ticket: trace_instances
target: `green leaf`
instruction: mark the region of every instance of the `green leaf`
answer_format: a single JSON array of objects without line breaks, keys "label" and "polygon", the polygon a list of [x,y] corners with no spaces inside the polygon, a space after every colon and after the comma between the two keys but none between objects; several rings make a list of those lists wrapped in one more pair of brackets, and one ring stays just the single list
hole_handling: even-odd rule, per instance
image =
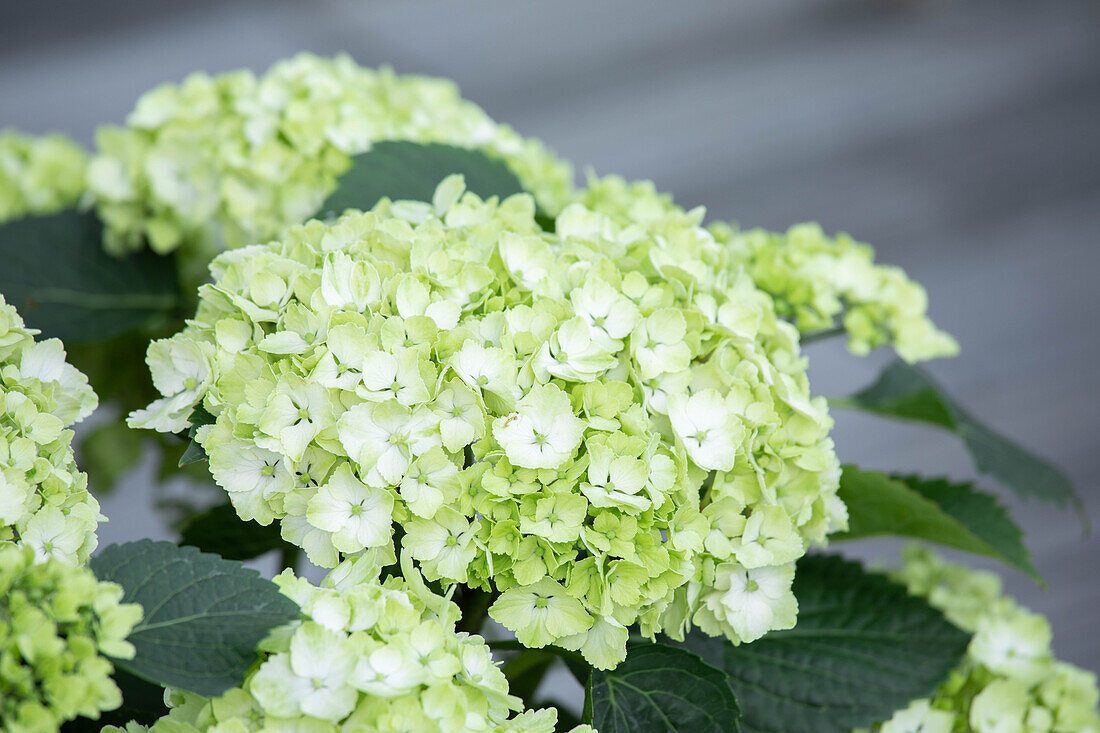
[{"label": "green leaf", "polygon": [[181,544],[196,547],[202,551],[219,555],[228,560],[250,560],[272,550],[286,550],[294,547],[281,538],[279,524],[274,522],[265,526],[253,521],[243,521],[230,504],[222,504],[209,509],[191,519],[182,530]]},{"label": "green leaf", "polygon": [[477,150],[433,143],[424,144],[402,141],[384,141],[373,145],[369,151],[354,157],[350,169],[340,177],[336,189],[322,205],[319,217],[337,216],[347,209],[370,210],[381,198],[430,202],[438,184],[449,175],[459,173],[464,176],[467,189],[483,198],[494,196],[504,197],[523,192],[522,184],[506,164]]},{"label": "green leaf", "polygon": [[70,344],[102,341],[127,331],[161,322],[180,304],[174,259],[159,256],[146,249],[122,259],[111,257],[102,248],[102,225],[94,215],[68,210],[54,215],[19,219],[0,226],[0,293],[20,311],[29,326],[40,329],[45,337],[57,337]]},{"label": "green leaf", "polygon": [[742,708],[741,728],[747,733],[843,733],[887,719],[914,699],[930,696],[963,657],[970,638],[923,600],[909,596],[904,588],[879,575],[865,572],[858,564],[833,556],[809,556],[800,561],[793,586],[800,607],[797,625],[791,630],[773,632],[752,643],[735,646],[723,638],[711,638],[695,631],[684,644],[708,663],[725,672]]},{"label": "green leaf", "polygon": [[215,422],[215,418],[200,403],[193,411],[189,419],[190,423],[187,433],[189,442],[178,463],[180,468],[196,462],[206,461],[208,457],[203,448],[196,440],[196,435],[199,428]]},{"label": "green leaf", "polygon": [[835,541],[889,535],[899,535],[928,541],[1000,560],[1027,574],[1042,585],[1042,579],[1031,561],[1030,554],[1023,542],[1023,533],[993,496],[976,490],[970,483],[953,483],[943,479],[891,476],[875,471],[864,471],[847,464],[842,471],[839,495],[848,508],[849,530],[830,536]]},{"label": "green leaf", "polygon": [[550,667],[559,657],[552,651],[540,649],[530,649],[518,653],[506,661],[501,668],[508,681],[509,693],[518,697],[524,701],[525,707],[530,708],[534,706],[534,695]]},{"label": "green leaf", "polygon": [[190,440],[184,451],[178,463],[178,467],[183,467],[194,463],[198,463],[207,460],[207,456],[202,446],[192,439]]},{"label": "green leaf", "polygon": [[737,701],[724,673],[705,663],[696,655],[683,649],[663,644],[644,644],[630,647],[625,661],[611,671],[592,670],[584,706],[591,711],[592,724],[601,733],[669,732],[714,733],[732,733],[738,731],[739,710]]},{"label": "green leaf", "polygon": [[256,646],[274,628],[297,618],[299,608],[272,583],[239,563],[201,552],[191,547],[178,547],[170,542],[141,541],[109,546],[91,560],[90,567],[99,579],[118,583],[124,588],[124,602],[139,603],[145,610],[145,616],[128,638],[138,652],[133,660],[112,660],[116,666],[152,683],[179,688],[212,698],[241,683],[257,657]]},{"label": "green leaf", "polygon": [[836,406],[863,410],[889,417],[927,423],[953,432],[963,440],[979,471],[992,476],[1023,498],[1044,500],[1062,507],[1072,503],[1084,519],[1083,507],[1068,478],[1055,467],[1022,447],[978,422],[940,388],[925,371],[900,361],[895,361],[886,367],[875,383],[851,397],[829,400]]}]

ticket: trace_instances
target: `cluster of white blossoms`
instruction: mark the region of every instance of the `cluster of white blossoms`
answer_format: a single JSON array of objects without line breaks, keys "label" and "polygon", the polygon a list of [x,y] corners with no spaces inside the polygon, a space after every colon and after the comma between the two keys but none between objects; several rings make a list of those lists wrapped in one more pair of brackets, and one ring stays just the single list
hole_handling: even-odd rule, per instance
[{"label": "cluster of white blossoms", "polygon": [[76,467],[71,443],[74,432],[68,427],[90,415],[98,401],[85,376],[66,362],[66,354],[59,339],[35,341],[36,330],[26,328],[20,315],[0,296],[0,544],[16,543],[32,547],[39,558],[55,557],[74,564],[84,563],[96,545],[96,527],[101,518],[97,501],[87,490],[87,476]]},{"label": "cluster of white blossoms", "polygon": [[[880,346],[891,344],[902,358],[911,362],[956,355],[959,347],[951,336],[937,329],[926,316],[927,296],[922,286],[908,278],[902,269],[875,263],[873,249],[842,234],[830,239],[817,224],[799,224],[780,234],[758,229],[743,232],[726,223],[712,223],[708,230],[727,250],[732,264],[742,266],[758,288],[772,296],[777,314],[792,321],[803,334],[832,329],[838,318],[849,336],[848,347],[861,356]],[[627,183],[617,176],[591,180],[579,199],[590,208],[627,221],[668,222],[677,227],[685,218],[702,221],[702,208],[687,212],[674,204],[670,196],[658,193],[650,182]]]},{"label": "cluster of white blossoms", "polygon": [[2,130],[0,134],[0,223],[28,215],[49,214],[74,205],[85,191],[85,171],[88,155],[80,146],[64,136],[55,134],[38,137],[26,135],[13,130]]},{"label": "cluster of white blossoms", "polygon": [[97,134],[98,151],[88,170],[88,186],[106,230],[107,250],[120,253],[147,246],[162,254],[182,247],[182,254],[202,268],[217,251],[267,240],[314,215],[354,155],[368,151],[374,141],[395,140],[443,143],[482,150],[505,161],[545,209],[554,213],[566,203],[572,191],[572,169],[536,141],[523,139],[509,127],[496,124],[477,105],[462,99],[453,81],[361,68],[347,56],[328,59],[304,53],[276,64],[260,77],[246,70],[212,76],[197,72],[178,84],[163,85],[141,96],[125,127],[102,127]]},{"label": "cluster of white blossoms", "polygon": [[8,733],[49,733],[78,716],[97,718],[102,710],[116,709],[122,702],[121,693],[111,677],[113,666],[104,656],[128,659],[136,652],[126,638],[143,613],[140,605],[120,603],[124,591],[117,584],[98,581],[92,572],[54,558],[38,559],[30,548],[0,543],[0,729]]},{"label": "cluster of white blossoms", "polygon": [[999,576],[944,562],[927,550],[913,547],[906,549],[903,568],[893,577],[906,585],[911,593],[925,598],[959,628],[974,633],[965,658],[931,699],[920,700],[874,729],[879,733],[952,733],[971,730],[980,733],[1100,733],[1100,695],[1095,674],[1054,659],[1051,652],[1051,630],[1046,619],[1017,605],[1012,599],[1003,596]]},{"label": "cluster of white blossoms", "polygon": [[530,647],[555,644],[580,651],[596,667],[611,668],[624,658],[629,625],[681,637],[692,624],[740,643],[794,624],[793,562],[847,519],[836,493],[839,473],[824,399],[811,398],[795,327],[776,319],[769,296],[757,290],[721,246],[689,216],[681,226],[625,224],[573,203],[558,216],[553,235],[538,228],[532,196],[480,200],[454,175],[439,185],[433,203],[381,201],[371,213],[348,212],[332,226],[316,221],[289,230],[281,241],[224,252],[210,265],[214,283],[202,286],[197,313],[180,334],[151,344],[147,360],[163,398],[130,416],[131,425],[178,433],[199,404],[217,420],[197,431],[214,477],[243,519],[281,523],[281,533],[320,566],[333,567],[343,557],[390,547],[396,522],[402,544],[429,578],[501,592],[489,613]]},{"label": "cluster of white blossoms", "polygon": [[[149,728],[133,723],[124,729],[109,727],[104,731],[167,733],[246,733],[250,731],[385,731],[389,733],[553,733],[558,713],[554,709],[522,712],[522,700],[509,694],[507,681],[481,637],[454,630],[460,609],[448,599],[431,593],[411,563],[403,562],[404,578],[394,576],[380,583],[375,556],[347,560],[331,572],[318,588],[286,571],[274,579],[283,593],[301,606],[303,619],[276,630],[262,646],[262,661],[240,685],[213,699],[173,690],[168,696],[172,711]],[[582,725],[575,733],[592,730]]]}]

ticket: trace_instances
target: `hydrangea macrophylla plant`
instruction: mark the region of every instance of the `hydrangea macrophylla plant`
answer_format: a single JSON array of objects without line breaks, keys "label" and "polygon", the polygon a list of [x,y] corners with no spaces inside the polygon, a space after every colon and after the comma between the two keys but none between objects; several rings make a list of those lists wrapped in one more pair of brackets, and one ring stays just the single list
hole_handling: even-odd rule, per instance
[{"label": "hydrangea macrophylla plant", "polygon": [[0,543],[0,726],[4,731],[49,731],[78,716],[97,717],[101,711],[117,708],[123,699],[111,677],[112,665],[103,655],[119,658],[132,658],[135,648],[125,639],[142,615],[141,606],[120,603],[123,589],[114,584],[97,581],[91,572],[55,558],[39,560],[31,548]]},{"label": "hydrangea macrophylla plant", "polygon": [[[44,338],[0,298],[0,728],[49,732],[77,714],[114,731],[169,733],[272,731],[686,731],[787,730],[797,733],[1098,730],[1096,678],[1051,658],[1046,622],[1001,598],[995,580],[913,553],[895,582],[841,558],[803,555],[828,541],[898,533],[999,559],[1040,579],[1017,529],[995,499],[970,485],[838,466],[825,399],[811,394],[802,345],[844,331],[857,355],[888,344],[908,363],[956,353],[956,343],[927,319],[925,290],[851,239],[802,224],[781,235],[704,222],[704,209],[683,210],[650,183],[598,177],[575,189],[570,165],[489,118],[445,80],[403,76],[303,54],[262,73],[199,74],[142,96],[125,127],[102,128],[92,164],[60,140],[0,136],[0,286]],[[229,500],[188,517],[179,543],[145,540],[94,550],[99,508],[74,460],[69,427],[97,405],[86,379],[66,361],[62,334],[105,399],[137,406],[128,425],[159,431],[208,487]],[[983,426],[917,368],[895,361],[872,387],[834,404],[937,425],[962,438],[980,470],[1026,496],[1072,505],[1073,487],[1055,468]],[[148,454],[143,436],[106,421],[82,459],[110,474]],[[584,706],[547,697],[543,676],[561,660],[585,688]],[[241,562],[274,555],[285,570],[271,582]],[[131,347],[145,352],[153,386],[126,372]],[[300,577],[300,551],[331,573],[317,586]]]},{"label": "hydrangea macrophylla plant", "polygon": [[304,618],[276,631],[264,645],[264,659],[241,685],[212,700],[177,690],[170,694],[171,713],[148,728],[131,724],[127,733],[149,730],[155,733],[197,733],[205,731],[320,730],[407,731],[411,733],[553,733],[557,717],[555,709],[522,712],[522,701],[508,693],[508,684],[482,637],[455,630],[460,611],[453,602],[432,592],[409,561],[401,563],[405,574],[378,581],[380,553],[369,553],[338,565],[318,587],[286,570],[274,582],[302,608]]},{"label": "hydrangea macrophylla plant", "polygon": [[28,215],[49,214],[74,205],[85,192],[85,170],[89,156],[79,145],[64,136],[55,134],[38,137],[26,135],[13,130],[0,130],[0,223]]},{"label": "hydrangea macrophylla plant", "polygon": [[36,330],[26,328],[20,315],[0,297],[0,517],[0,544],[15,543],[30,546],[39,558],[56,557],[71,563],[84,562],[96,545],[95,530],[100,517],[98,501],[87,491],[87,477],[76,466],[71,443],[73,432],[68,427],[90,415],[98,402],[84,375],[66,361],[65,351],[59,339],[35,340]]},{"label": "hydrangea macrophylla plant", "polygon": [[962,730],[989,733],[1016,731],[1035,733],[1095,733],[1100,730],[1100,696],[1096,674],[1054,659],[1051,650],[1051,629],[1046,619],[1017,605],[1012,599],[1002,595],[1000,577],[943,561],[927,549],[914,546],[905,550],[903,567],[893,575],[915,595],[924,597],[958,626],[974,634],[965,659],[930,699],[918,700],[875,729],[880,733],[949,733]]},{"label": "hydrangea macrophylla plant", "polygon": [[596,667],[613,667],[625,656],[628,625],[680,638],[693,624],[740,643],[794,624],[793,562],[845,519],[836,494],[838,473],[824,401],[810,397],[795,329],[777,319],[766,296],[724,258],[725,250],[698,226],[650,228],[620,223],[575,203],[558,215],[554,235],[540,231],[529,195],[482,202],[452,176],[439,186],[433,204],[384,201],[370,213],[349,213],[331,226],[316,221],[289,231],[281,241],[226,253],[214,261],[195,317],[181,334],[151,345],[148,360],[163,398],[131,416],[131,425],[179,432],[199,404],[217,418],[196,437],[209,453],[211,471],[243,519],[281,522],[283,538],[304,548],[313,562],[330,568],[343,556],[390,545],[393,522],[404,530],[401,542],[429,577],[502,592],[489,613],[531,647],[552,643],[579,650]]},{"label": "hydrangea macrophylla plant", "polygon": [[[729,224],[717,221],[707,227],[716,240],[726,248],[731,264],[742,266],[757,287],[772,297],[777,314],[792,321],[804,335],[827,331],[837,325],[837,318],[849,337],[848,348],[860,356],[888,343],[907,361],[912,362],[957,355],[958,345],[952,337],[936,328],[926,315],[927,294],[920,284],[910,280],[900,268],[875,264],[873,249],[842,234],[830,239],[817,224],[800,224],[783,233],[774,233],[759,229],[741,231]],[[587,188],[580,193],[580,200],[592,209],[623,220],[653,223],[667,220],[673,226],[682,226],[685,221],[701,223],[704,211],[700,208],[687,212],[673,203],[671,196],[658,193],[650,181],[628,183],[616,175],[590,180]]]},{"label": "hydrangea macrophylla plant", "polygon": [[276,64],[261,77],[245,70],[214,76],[196,73],[179,84],[162,85],[140,98],[125,127],[102,127],[97,134],[98,150],[89,168],[88,188],[107,227],[105,245],[118,254],[147,246],[162,254],[182,247],[184,256],[201,269],[216,251],[266,240],[313,215],[351,162],[351,156],[367,151],[376,140],[435,142],[482,149],[505,160],[546,209],[554,213],[566,203],[571,192],[572,167],[549,154],[538,141],[525,140],[508,127],[494,123],[477,105],[462,99],[451,81],[363,68],[346,56],[327,59],[304,53]]}]

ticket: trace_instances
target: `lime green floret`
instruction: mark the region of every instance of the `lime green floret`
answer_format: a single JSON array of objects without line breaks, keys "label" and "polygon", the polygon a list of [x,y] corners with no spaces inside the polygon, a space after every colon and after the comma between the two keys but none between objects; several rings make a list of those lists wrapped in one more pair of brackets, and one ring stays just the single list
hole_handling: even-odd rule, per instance
[{"label": "lime green floret", "polygon": [[196,435],[209,454],[211,472],[242,518],[281,525],[282,535],[326,568],[360,552],[391,547],[394,525],[404,528],[402,545],[430,579],[500,591],[490,614],[530,647],[556,644],[579,650],[594,666],[612,668],[624,658],[629,626],[680,636],[693,626],[740,643],[794,624],[793,563],[847,517],[836,493],[839,473],[825,401],[811,396],[795,327],[776,318],[770,301],[728,257],[728,252],[689,216],[680,224],[622,223],[574,203],[560,212],[552,235],[539,228],[531,195],[481,201],[454,175],[439,185],[432,203],[383,201],[372,211],[292,228],[279,241],[224,253],[211,263],[212,283],[200,288],[198,312],[181,333],[150,345],[147,360],[162,398],[130,416],[131,425],[178,433],[199,403],[217,419]]},{"label": "lime green floret", "polygon": [[0,223],[25,216],[53,213],[74,205],[85,191],[85,171],[89,155],[78,145],[64,136],[54,134],[38,137],[23,134],[13,130],[0,131]]},{"label": "lime green floret", "polygon": [[315,214],[354,155],[367,151],[375,141],[390,140],[443,143],[481,149],[505,160],[546,211],[557,212],[572,194],[572,170],[535,141],[523,139],[507,126],[495,124],[477,105],[463,99],[451,81],[362,68],[345,55],[332,59],[302,54],[278,63],[260,77],[247,70],[217,75],[193,74],[179,84],[165,84],[141,96],[125,127],[104,127],[97,132],[98,152],[89,171],[89,189],[107,226],[106,246],[118,254],[148,245],[161,254],[179,249],[201,269],[219,250],[265,241]]},{"label": "lime green floret", "polygon": [[[901,269],[875,263],[873,249],[842,234],[829,238],[817,224],[799,224],[780,234],[758,229],[743,231],[721,222],[709,225],[709,231],[728,251],[729,260],[743,268],[759,289],[773,297],[776,313],[794,323],[802,334],[827,331],[840,324],[847,333],[849,349],[860,356],[882,345],[892,345],[901,357],[910,362],[955,355],[959,349],[953,338],[936,328],[926,315],[927,297],[923,287],[909,279]],[[653,227],[682,226],[685,221],[701,223],[704,211],[700,208],[688,212],[677,206],[669,195],[658,193],[651,182],[628,183],[617,176],[591,180],[579,199],[588,207],[622,221],[644,222]]]},{"label": "lime green floret", "polygon": [[98,718],[101,712],[119,707],[122,697],[111,677],[113,666],[104,656],[131,658],[135,651],[126,638],[143,613],[140,606],[120,603],[124,591],[116,584],[97,581],[92,572],[53,558],[38,562],[31,548],[0,545],[0,729],[14,733],[46,733],[57,730],[61,724],[78,716]]},{"label": "lime green floret", "polygon": [[35,341],[36,330],[26,328],[17,311],[0,297],[0,546],[10,543],[29,545],[40,558],[55,557],[75,564],[85,562],[96,545],[95,530],[100,520],[99,505],[87,490],[87,476],[77,469],[71,445],[73,433],[69,426],[86,418],[98,403],[85,375],[66,362],[66,354],[59,339]]},{"label": "lime green floret", "polygon": [[925,549],[913,547],[905,551],[903,568],[893,576],[915,595],[923,596],[959,627],[974,634],[965,658],[931,699],[917,701],[874,730],[880,733],[960,733],[967,730],[982,733],[1093,733],[1100,731],[1100,695],[1095,674],[1054,659],[1051,650],[1051,630],[1046,619],[1025,609],[1002,595],[1000,579],[992,573],[975,571],[961,565],[948,564]]},{"label": "lime green floret", "polygon": [[212,700],[180,691],[169,694],[170,714],[148,729],[132,723],[126,732],[180,733],[274,731],[415,731],[419,733],[552,733],[557,719],[555,709],[522,712],[522,700],[509,694],[507,681],[481,637],[454,630],[460,611],[455,604],[429,590],[411,563],[403,563],[405,576],[378,581],[379,561],[391,562],[380,553],[368,553],[337,566],[318,587],[286,571],[274,580],[301,608],[304,618],[274,632],[262,647],[262,661],[239,686]]}]

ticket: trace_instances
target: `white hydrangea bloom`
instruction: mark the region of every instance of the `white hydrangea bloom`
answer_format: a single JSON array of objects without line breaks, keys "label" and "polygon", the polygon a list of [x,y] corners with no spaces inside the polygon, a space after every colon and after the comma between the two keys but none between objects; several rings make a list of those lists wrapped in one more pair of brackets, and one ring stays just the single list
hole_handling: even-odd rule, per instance
[{"label": "white hydrangea bloom", "polygon": [[[628,626],[679,636],[695,625],[739,643],[794,623],[795,605],[790,590],[793,562],[846,518],[836,493],[839,474],[825,402],[811,396],[794,328],[777,320],[768,296],[755,289],[721,245],[698,225],[701,213],[623,222],[572,203],[549,234],[537,224],[530,195],[482,201],[453,177],[442,182],[430,206],[382,201],[373,211],[289,229],[281,241],[225,252],[210,265],[215,282],[200,289],[198,313],[169,343],[202,356],[211,373],[179,377],[186,365],[148,359],[166,400],[198,401],[217,421],[196,435],[209,454],[212,473],[243,518],[280,522],[282,534],[320,565],[333,566],[342,557],[389,548],[393,533],[430,580],[493,589],[502,594],[489,613],[530,645],[569,644],[597,666],[612,666],[622,659]],[[134,414],[133,422],[163,430],[162,410]],[[379,669],[401,663],[391,650],[378,657]]]}]

